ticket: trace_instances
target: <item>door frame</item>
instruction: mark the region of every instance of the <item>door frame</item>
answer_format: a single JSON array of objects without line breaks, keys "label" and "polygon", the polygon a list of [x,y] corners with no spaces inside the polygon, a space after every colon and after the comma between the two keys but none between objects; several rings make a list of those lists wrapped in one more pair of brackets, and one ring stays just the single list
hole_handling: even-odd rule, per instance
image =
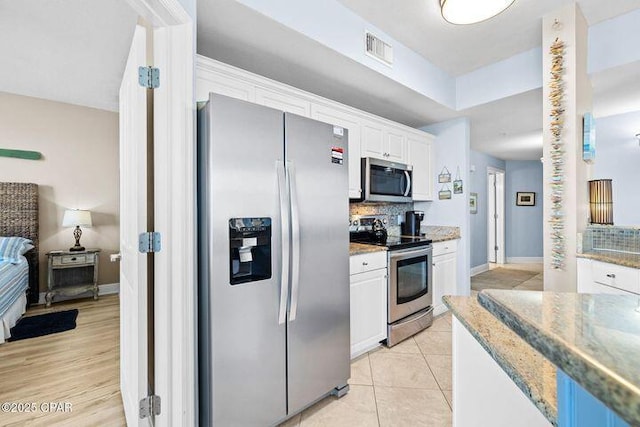
[{"label": "door frame", "polygon": [[[487,258],[489,261],[489,253],[496,250],[491,247],[492,236],[490,223],[494,214],[497,214],[497,219],[495,227],[496,232],[495,239],[495,245],[499,248],[496,252],[496,264],[506,264],[505,237],[505,170],[489,166],[487,168],[487,246],[488,254]],[[490,198],[489,195],[495,190],[495,207],[488,202]],[[496,175],[496,183],[495,188],[492,188],[490,176]],[[497,185],[500,179],[502,185]]]},{"label": "door frame", "polygon": [[184,9],[179,0],[126,0],[153,29],[153,49],[154,64],[146,64],[160,68],[160,87],[154,90],[154,151],[155,231],[161,233],[162,248],[155,256],[154,277],[154,332],[155,394],[161,398],[161,413],[155,417],[155,426],[159,427],[176,425],[189,426],[197,425],[197,401],[196,258],[196,187],[194,67],[195,63],[195,22]]}]

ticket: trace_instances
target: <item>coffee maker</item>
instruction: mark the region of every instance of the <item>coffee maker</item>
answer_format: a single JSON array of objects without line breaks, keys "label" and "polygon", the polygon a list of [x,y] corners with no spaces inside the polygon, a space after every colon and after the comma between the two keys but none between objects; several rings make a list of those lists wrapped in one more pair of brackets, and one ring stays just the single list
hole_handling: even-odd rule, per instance
[{"label": "coffee maker", "polygon": [[424,211],[407,211],[405,214],[405,222],[402,223],[402,234],[408,236],[420,236],[420,225],[424,218]]}]

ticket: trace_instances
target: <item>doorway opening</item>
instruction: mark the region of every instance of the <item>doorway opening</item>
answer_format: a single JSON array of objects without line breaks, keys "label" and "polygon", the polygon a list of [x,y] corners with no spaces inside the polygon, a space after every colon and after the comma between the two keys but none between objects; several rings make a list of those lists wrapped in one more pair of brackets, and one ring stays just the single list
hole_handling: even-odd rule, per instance
[{"label": "doorway opening", "polygon": [[487,169],[487,211],[488,248],[487,246],[488,262],[491,269],[506,262],[505,247],[505,171],[497,168],[489,167]]}]

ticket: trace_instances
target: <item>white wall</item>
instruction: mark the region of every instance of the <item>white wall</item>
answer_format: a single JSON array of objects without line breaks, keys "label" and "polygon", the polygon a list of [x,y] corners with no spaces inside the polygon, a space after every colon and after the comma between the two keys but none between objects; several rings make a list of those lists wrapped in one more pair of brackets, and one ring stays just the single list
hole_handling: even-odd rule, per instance
[{"label": "white wall", "polygon": [[70,248],[74,243],[72,229],[61,227],[64,210],[71,208],[89,209],[92,213],[94,228],[83,228],[82,245],[88,248],[100,248],[99,284],[119,283],[119,264],[109,262],[109,253],[119,253],[119,129],[117,113],[0,92],[0,147],[42,152],[43,159],[36,161],[0,157],[0,182],[31,182],[39,185],[40,291],[46,290],[47,270],[47,251]]},{"label": "white wall", "polygon": [[[433,173],[436,180],[435,197],[434,202],[414,202],[415,209],[425,211],[425,224],[430,225],[455,226],[460,227],[461,238],[458,246],[457,273],[458,280],[457,289],[457,295],[468,295],[470,290],[470,246],[469,181],[470,135],[470,124],[467,118],[463,118],[436,124],[421,129],[436,136],[433,145],[435,161]],[[452,181],[455,177],[457,167],[460,167],[460,176],[463,181],[463,194],[452,194],[451,200],[438,200],[437,193],[443,184],[437,184],[437,176],[445,165],[452,174]],[[453,192],[452,183],[448,187]]]},{"label": "white wall", "polygon": [[640,225],[640,192],[637,185],[640,181],[640,145],[634,134],[640,132],[640,111],[596,119],[596,157],[592,173],[592,179],[612,179],[613,197],[614,225],[631,225],[636,226]]}]

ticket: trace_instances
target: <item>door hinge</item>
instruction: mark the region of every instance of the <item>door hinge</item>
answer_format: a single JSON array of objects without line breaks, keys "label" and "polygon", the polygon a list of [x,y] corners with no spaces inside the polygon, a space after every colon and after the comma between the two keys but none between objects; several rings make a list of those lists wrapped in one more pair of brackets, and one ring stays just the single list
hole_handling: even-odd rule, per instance
[{"label": "door hinge", "polygon": [[144,232],[139,235],[139,252],[144,253],[153,253],[160,252],[161,248],[161,234],[158,232]]},{"label": "door hinge", "polygon": [[139,415],[140,419],[148,418],[156,415],[160,415],[161,411],[161,400],[159,396],[154,395],[150,395],[140,400],[139,405]]},{"label": "door hinge", "polygon": [[496,245],[494,249],[497,251],[499,250],[499,247],[497,246]]},{"label": "door hinge", "polygon": [[140,66],[139,69],[139,85],[148,89],[154,89],[160,87],[159,73],[160,75],[159,69],[154,67],[148,66]]}]

